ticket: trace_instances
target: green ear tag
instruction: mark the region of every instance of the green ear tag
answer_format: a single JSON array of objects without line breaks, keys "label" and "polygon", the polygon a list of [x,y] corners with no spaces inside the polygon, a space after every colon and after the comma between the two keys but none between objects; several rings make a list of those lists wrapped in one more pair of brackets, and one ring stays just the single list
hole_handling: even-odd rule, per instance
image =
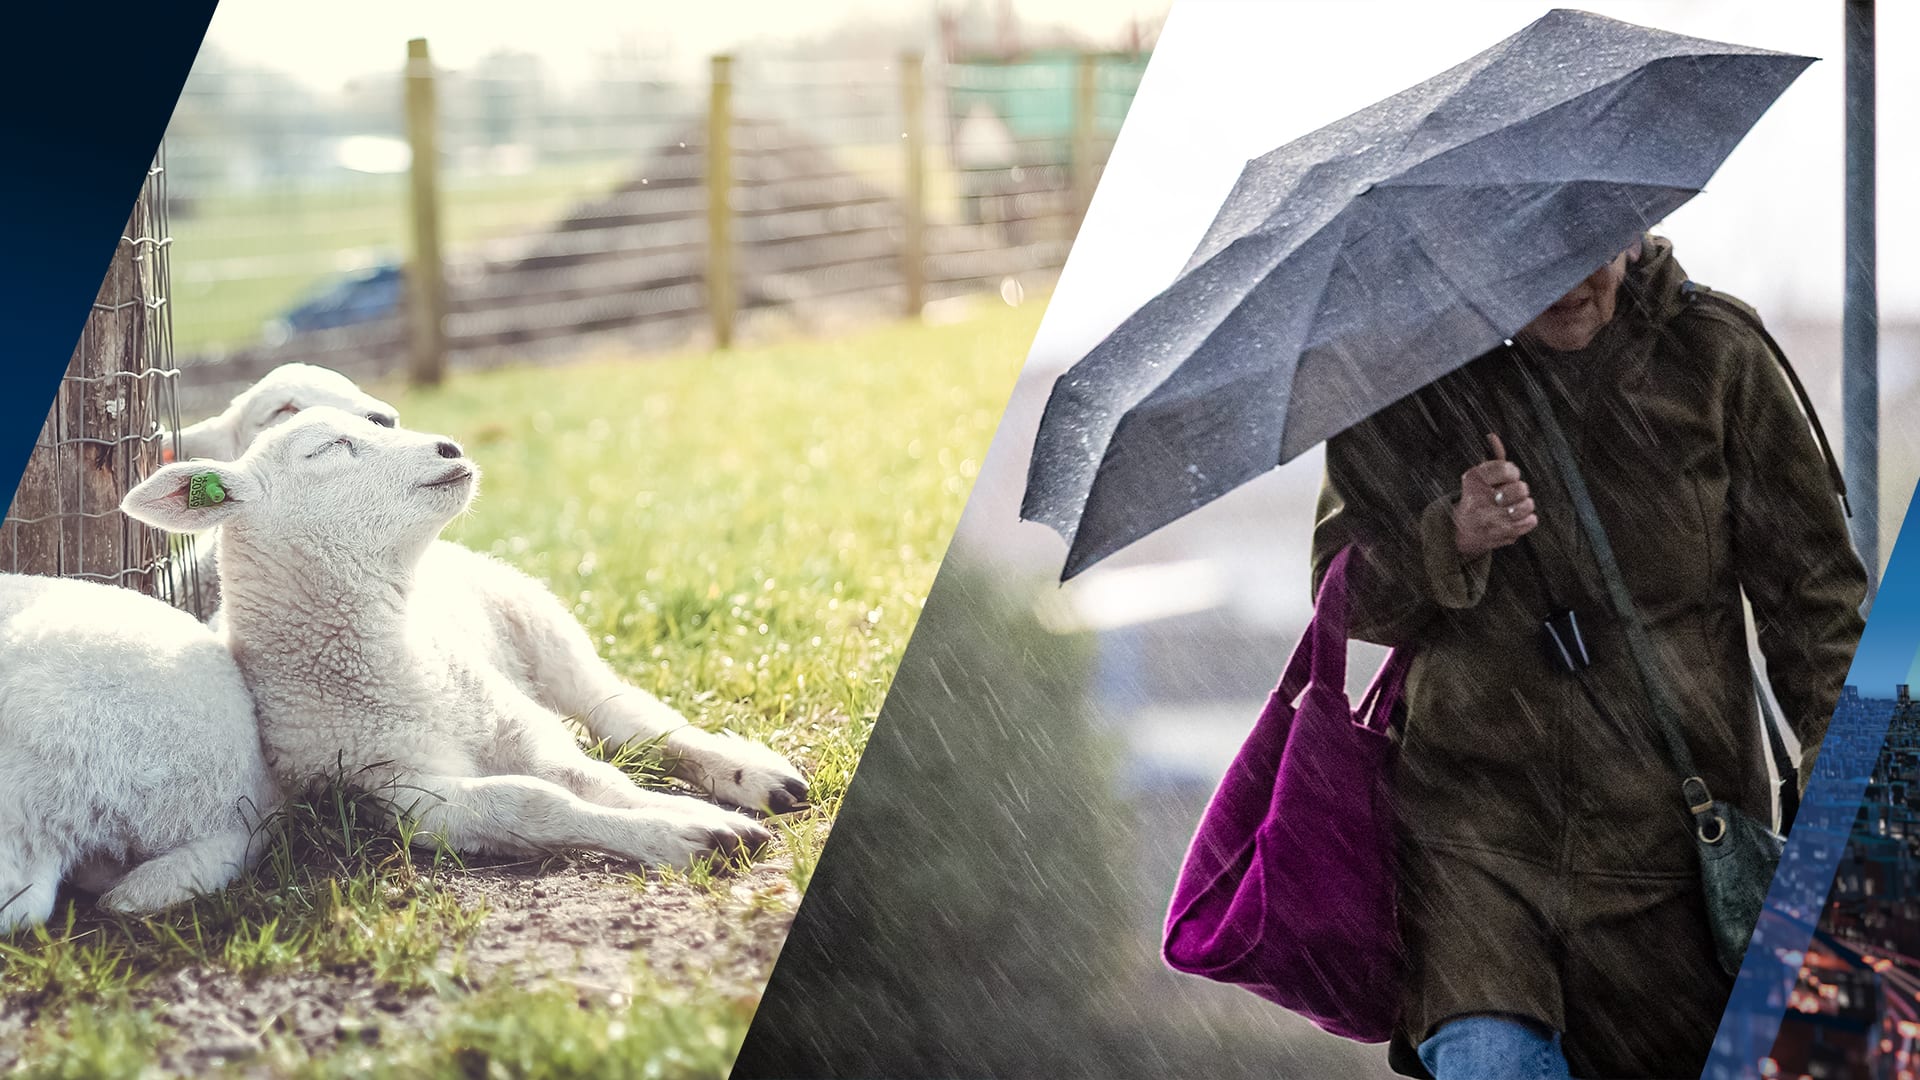
[{"label": "green ear tag", "polygon": [[198,508],[216,505],[226,500],[226,494],[220,482],[218,474],[211,472],[203,472],[192,475],[188,489],[187,504],[189,508]]}]

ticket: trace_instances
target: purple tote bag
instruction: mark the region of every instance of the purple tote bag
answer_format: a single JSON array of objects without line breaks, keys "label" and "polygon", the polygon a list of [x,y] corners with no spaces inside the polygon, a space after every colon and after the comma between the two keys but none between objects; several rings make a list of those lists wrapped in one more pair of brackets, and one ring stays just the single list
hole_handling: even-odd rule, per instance
[{"label": "purple tote bag", "polygon": [[1336,556],[1321,584],[1313,617],[1264,709],[1204,813],[1181,870],[1165,926],[1162,956],[1175,970],[1235,984],[1302,1015],[1333,1034],[1367,1043],[1387,1040],[1399,1011],[1402,969],[1395,909],[1395,826],[1390,784],[1394,747],[1387,725],[1404,687],[1409,650],[1390,653],[1356,710],[1345,692],[1350,547]]}]

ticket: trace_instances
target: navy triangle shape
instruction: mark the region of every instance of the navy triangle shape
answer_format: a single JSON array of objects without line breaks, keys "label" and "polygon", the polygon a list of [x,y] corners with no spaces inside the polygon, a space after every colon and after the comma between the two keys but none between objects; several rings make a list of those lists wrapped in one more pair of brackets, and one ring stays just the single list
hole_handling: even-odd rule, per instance
[{"label": "navy triangle shape", "polygon": [[5,377],[11,382],[0,399],[0,504],[9,503],[24,467],[215,8],[215,0],[195,0],[159,5],[122,0],[101,0],[85,4],[35,3],[9,13],[6,23],[12,51],[0,71],[0,99],[9,104],[3,122],[7,167],[0,185],[0,234],[6,237],[6,258],[0,261],[0,324],[7,332]]}]

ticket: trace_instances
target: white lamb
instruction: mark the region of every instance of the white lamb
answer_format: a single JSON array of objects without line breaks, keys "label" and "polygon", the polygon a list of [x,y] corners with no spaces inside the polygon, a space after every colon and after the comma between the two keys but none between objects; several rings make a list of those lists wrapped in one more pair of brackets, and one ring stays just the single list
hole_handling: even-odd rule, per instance
[{"label": "white lamb", "polygon": [[[597,656],[588,637],[568,610],[532,579],[448,541],[435,540],[421,560],[429,578],[473,593],[467,600],[484,608],[494,632],[508,639],[504,645],[525,669],[526,682],[543,689],[536,698],[561,713],[578,717],[595,736],[617,747],[634,738],[656,740],[669,773],[729,804],[778,814],[804,807],[809,788],[798,770],[770,749],[743,740],[710,735],[646,692],[623,683]],[[392,428],[398,420],[395,407],[365,393],[345,375],[312,365],[287,363],[236,396],[222,414],[183,430],[180,443],[184,456],[228,460],[238,457],[262,434],[309,408],[331,406]],[[199,582],[203,595],[219,599],[218,529],[200,545]]]},{"label": "white lamb", "polygon": [[710,790],[739,806],[798,805],[806,788],[790,764],[757,743],[701,731],[650,696],[624,684],[598,659],[585,632],[544,587],[487,557],[434,539],[469,504],[477,487],[478,468],[445,438],[383,427],[332,407],[311,408],[262,435],[237,461],[169,464],[127,495],[122,507],[135,518],[176,532],[221,528],[226,624],[233,652],[254,695],[269,765],[285,782],[301,783],[339,770],[419,820],[422,838],[440,837],[462,852],[525,854],[584,847],[647,863],[684,864],[708,852],[754,848],[771,838],[758,822],[693,798],[643,790],[616,767],[586,756],[561,718],[574,715],[595,735],[616,744],[660,738],[669,757],[697,755],[691,774],[713,779]]},{"label": "white lamb", "polygon": [[[394,427],[398,413],[392,405],[365,392],[349,378],[331,369],[303,363],[289,363],[278,366],[232,399],[221,413],[180,430],[177,440],[169,440],[164,447],[168,459],[208,458],[229,460],[238,457],[260,434],[310,407],[331,406],[352,412],[382,426]],[[193,565],[194,585],[205,613],[215,616],[220,601],[217,535],[208,535],[196,546]],[[189,595],[188,580],[183,575],[174,580],[176,594]],[[218,617],[209,617],[210,624],[218,628]]]},{"label": "white lamb", "polygon": [[307,408],[329,406],[356,413],[381,426],[394,427],[398,421],[395,407],[366,393],[348,377],[330,369],[303,363],[282,364],[234,397],[220,414],[182,429],[172,452],[177,459],[206,458],[229,460],[237,457],[262,433]]},{"label": "white lamb", "polygon": [[253,702],[223,641],[186,613],[132,591],[84,581],[0,574],[0,933],[46,921],[61,880],[71,877],[93,892],[104,889],[103,906],[128,913],[157,910],[227,884],[258,856],[250,837],[277,797],[257,739]]}]

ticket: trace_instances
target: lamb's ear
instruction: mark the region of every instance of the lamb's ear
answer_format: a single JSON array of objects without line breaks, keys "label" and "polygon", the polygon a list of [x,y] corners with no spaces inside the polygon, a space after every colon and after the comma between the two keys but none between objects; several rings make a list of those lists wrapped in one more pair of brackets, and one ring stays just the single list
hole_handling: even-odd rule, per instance
[{"label": "lamb's ear", "polygon": [[212,529],[231,517],[254,493],[253,479],[240,467],[228,462],[192,461],[166,465],[128,492],[120,504],[123,511],[137,520],[173,533],[197,532]]},{"label": "lamb's ear", "polygon": [[225,461],[238,457],[244,448],[235,446],[237,417],[232,409],[219,415],[182,429],[177,440],[169,448],[175,461],[203,458]]}]

